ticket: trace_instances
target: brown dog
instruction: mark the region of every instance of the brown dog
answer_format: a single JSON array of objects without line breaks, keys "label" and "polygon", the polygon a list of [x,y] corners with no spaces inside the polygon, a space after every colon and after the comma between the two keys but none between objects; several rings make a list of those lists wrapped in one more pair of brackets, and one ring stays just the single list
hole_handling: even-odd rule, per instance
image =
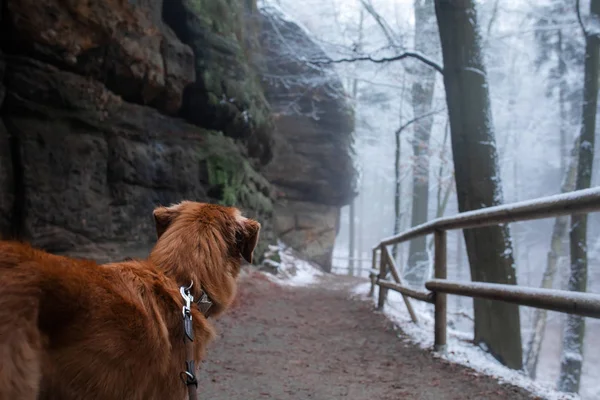
[{"label": "brown dog", "polygon": [[[186,398],[187,388],[180,377],[186,362],[182,308],[184,302],[179,289],[193,282],[191,292],[196,300],[204,291],[214,303],[209,311],[211,315],[218,315],[231,304],[235,295],[236,281],[243,258],[250,262],[259,237],[260,223],[241,216],[238,209],[203,203],[183,202],[170,208],[160,207],[154,210],[158,239],[148,259],[100,265],[93,262],[52,255],[24,244],[13,242],[0,242],[0,400],[80,400],[161,400]],[[191,309],[194,332],[193,355],[197,366],[204,353],[206,344],[213,336],[213,331],[205,316],[193,304]]]}]

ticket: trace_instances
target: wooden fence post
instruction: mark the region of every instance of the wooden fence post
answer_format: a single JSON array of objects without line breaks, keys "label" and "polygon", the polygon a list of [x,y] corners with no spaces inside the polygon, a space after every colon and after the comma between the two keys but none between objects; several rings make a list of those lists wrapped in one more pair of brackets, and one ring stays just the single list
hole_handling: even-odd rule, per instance
[{"label": "wooden fence post", "polygon": [[[385,280],[387,273],[387,260],[383,254],[383,250],[380,249],[380,261],[379,280]],[[387,295],[388,289],[381,286],[379,286],[379,290],[378,303],[377,310],[383,311],[384,305]]]},{"label": "wooden fence post", "polygon": [[[398,272],[398,268],[396,267],[395,262],[387,248],[388,247],[382,246],[381,251],[381,257],[385,257],[387,262],[386,264],[395,282],[402,285],[402,281]],[[402,296],[412,321],[417,324],[418,319],[414,311],[408,296],[402,294]]]},{"label": "wooden fence post", "polygon": [[[434,345],[435,351],[445,352],[447,336],[447,296],[445,293],[437,292],[435,294],[435,338]],[[436,230],[434,233],[435,253],[434,257],[435,277],[437,279],[447,279],[447,252],[446,248],[447,240],[446,231],[440,230]]]},{"label": "wooden fence post", "polygon": [[[370,276],[371,284],[370,290],[368,296],[369,297],[373,297],[376,283],[376,276],[372,274],[374,273],[371,271],[369,275]],[[376,247],[372,249],[372,255],[371,266],[372,270],[376,270],[377,256],[377,247]]]}]

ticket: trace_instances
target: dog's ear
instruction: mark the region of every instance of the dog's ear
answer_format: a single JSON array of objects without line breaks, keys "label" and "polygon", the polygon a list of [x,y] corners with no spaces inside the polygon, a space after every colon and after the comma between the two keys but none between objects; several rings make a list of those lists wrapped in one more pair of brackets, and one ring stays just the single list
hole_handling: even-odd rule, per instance
[{"label": "dog's ear", "polygon": [[240,247],[240,252],[242,256],[247,262],[252,263],[253,257],[253,252],[258,242],[261,225],[259,222],[242,216],[238,221],[239,225],[238,237],[239,239],[238,244]]},{"label": "dog's ear", "polygon": [[161,207],[154,208],[153,214],[157,233],[157,237],[160,238],[174,220],[179,213],[179,209],[175,206],[169,207]]}]

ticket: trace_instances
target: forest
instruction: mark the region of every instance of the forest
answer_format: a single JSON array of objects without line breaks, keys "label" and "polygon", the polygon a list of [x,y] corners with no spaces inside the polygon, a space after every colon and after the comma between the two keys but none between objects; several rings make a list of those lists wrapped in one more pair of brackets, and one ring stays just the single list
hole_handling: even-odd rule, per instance
[{"label": "forest", "polygon": [[[354,161],[359,171],[353,203],[343,208],[333,259],[334,273],[366,276],[370,267],[371,250],[381,239],[433,219],[475,209],[599,186],[596,115],[598,86],[600,1],[544,0],[529,2],[514,0],[445,1],[423,0],[334,0],[318,1],[264,0],[261,5],[268,12],[298,21],[306,33],[322,47],[328,58],[318,53],[305,60],[316,70],[332,64],[344,83],[344,96],[349,96],[354,108],[356,125],[353,138]],[[596,292],[600,289],[600,216],[594,213],[452,232],[448,238],[449,278],[516,284],[524,286]],[[591,399],[600,396],[598,334],[600,326],[595,320],[504,304],[491,305],[453,297],[448,315],[457,331],[470,333],[481,346],[497,340],[495,355],[499,361],[553,387]],[[423,237],[393,249],[397,264],[402,266],[404,280],[418,288],[431,276],[433,237]],[[303,76],[271,76],[284,85]]]}]

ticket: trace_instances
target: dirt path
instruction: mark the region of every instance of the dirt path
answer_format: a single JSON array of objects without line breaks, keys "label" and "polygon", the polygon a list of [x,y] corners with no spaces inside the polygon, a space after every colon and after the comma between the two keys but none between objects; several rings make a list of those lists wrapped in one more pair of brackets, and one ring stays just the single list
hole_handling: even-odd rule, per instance
[{"label": "dirt path", "polygon": [[309,399],[329,400],[334,399],[368,400],[381,399],[429,399],[433,400],[456,399],[526,399],[530,396],[520,389],[501,385],[491,378],[476,376],[471,370],[436,359],[428,352],[414,347],[398,338],[403,336],[382,315],[375,312],[368,302],[349,298],[348,289],[352,282],[340,277],[328,277],[318,286],[307,288],[294,288],[282,287],[255,276],[242,282],[238,304],[216,323],[220,335],[210,347],[200,375],[200,400]]}]

